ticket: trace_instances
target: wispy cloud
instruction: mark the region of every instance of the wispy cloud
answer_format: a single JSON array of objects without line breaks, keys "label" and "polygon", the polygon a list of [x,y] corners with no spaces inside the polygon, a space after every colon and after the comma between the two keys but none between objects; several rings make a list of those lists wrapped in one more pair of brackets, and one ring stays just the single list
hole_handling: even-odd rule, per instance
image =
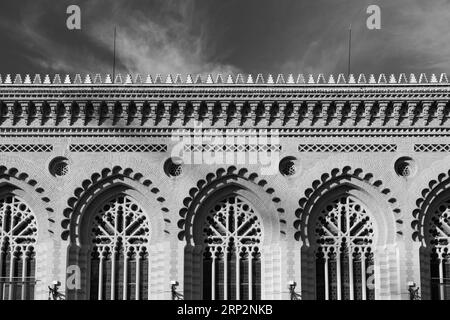
[{"label": "wispy cloud", "polygon": [[[313,0],[285,0],[281,1],[269,0],[132,0],[21,0],[20,4],[12,0],[2,0],[0,15],[0,26],[3,48],[0,52],[0,72],[11,72],[110,73],[112,69],[113,25],[118,27],[117,50],[117,69],[123,73],[178,73],[182,74],[233,73],[345,73],[347,69],[348,25],[353,24],[352,71],[356,73],[450,72],[450,0]],[[66,7],[75,3],[82,7],[82,31],[68,31],[65,27]],[[371,4],[378,4],[381,8],[382,29],[371,31],[366,28],[366,7]]]},{"label": "wispy cloud", "polygon": [[[159,10],[160,15],[155,17],[141,12],[133,12],[133,18],[124,21],[123,16],[114,16],[115,21],[119,21],[117,43],[117,56],[121,63],[121,69],[131,73],[160,73],[164,74],[173,73],[230,73],[239,71],[234,66],[208,61],[208,54],[211,49],[205,39],[205,29],[193,30],[194,12],[194,1],[166,1],[160,2]],[[94,28],[90,35],[106,46],[110,45],[112,41],[111,35],[112,27],[110,22],[103,21]],[[116,7],[115,13],[119,11],[120,7]]]},{"label": "wispy cloud", "polygon": [[[194,14],[194,1],[189,0],[183,1],[152,1],[157,10],[153,11],[144,6],[138,7],[129,6],[125,1],[101,1],[80,2],[82,10],[82,31],[69,31],[65,29],[65,16],[60,16],[59,23],[56,27],[62,30],[55,30],[48,27],[48,19],[54,9],[49,12],[48,8],[54,5],[54,1],[42,1],[27,6],[16,25],[12,26],[5,22],[0,25],[1,28],[15,34],[16,41],[26,48],[27,58],[39,68],[48,72],[88,73],[101,72],[111,72],[113,51],[113,29],[116,25],[118,29],[117,44],[117,67],[119,72],[140,73],[182,73],[234,73],[240,70],[231,65],[209,60],[210,48],[205,40],[205,29],[193,30]],[[65,3],[57,4],[59,12],[65,12]]]}]

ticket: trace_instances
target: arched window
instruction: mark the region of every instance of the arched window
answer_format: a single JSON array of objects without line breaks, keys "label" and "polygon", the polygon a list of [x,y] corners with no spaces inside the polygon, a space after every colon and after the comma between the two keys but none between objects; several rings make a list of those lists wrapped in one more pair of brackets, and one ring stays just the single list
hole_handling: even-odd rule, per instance
[{"label": "arched window", "polygon": [[218,202],[209,212],[204,222],[203,235],[204,242],[203,261],[203,299],[229,300],[233,299],[256,300],[261,298],[261,256],[259,247],[261,240],[261,225],[251,206],[241,197],[233,195]]},{"label": "arched window", "polygon": [[318,248],[316,261],[317,299],[336,300],[371,300],[375,298],[373,270],[374,261],[372,248],[373,236],[373,227],[364,207],[357,199],[349,195],[343,195],[326,205],[321,212],[316,225],[316,236]]},{"label": "arched window", "polygon": [[138,205],[130,196],[120,195],[105,203],[96,214],[93,221],[91,232],[92,252],[91,250],[90,297],[94,300],[129,300],[148,299],[148,284],[149,274],[148,251],[150,232],[148,220]]},{"label": "arched window", "polygon": [[37,225],[35,217],[27,205],[20,199],[13,195],[7,195],[0,198],[0,300],[30,300],[34,299],[35,276],[35,247],[37,236]]},{"label": "arched window", "polygon": [[441,204],[434,212],[430,220],[429,229],[430,241],[432,253],[431,254],[431,298],[438,300],[450,300],[450,198]]}]

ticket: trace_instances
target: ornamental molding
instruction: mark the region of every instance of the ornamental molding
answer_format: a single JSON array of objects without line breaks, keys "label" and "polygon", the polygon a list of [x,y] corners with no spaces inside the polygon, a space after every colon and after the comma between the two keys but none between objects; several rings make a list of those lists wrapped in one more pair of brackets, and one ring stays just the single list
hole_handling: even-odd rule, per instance
[{"label": "ornamental molding", "polygon": [[[329,137],[349,137],[353,138],[366,137],[417,137],[421,138],[425,137],[450,137],[450,128],[440,127],[435,128],[429,127],[421,127],[377,128],[365,127],[357,128],[353,127],[343,128],[328,127],[326,128],[276,128],[271,132],[264,128],[214,128],[214,134],[226,136],[232,135],[239,136],[249,136],[263,134],[269,138],[275,133],[277,137],[288,138],[295,138],[302,137],[306,138]],[[188,127],[180,128],[155,128],[133,127],[126,128],[118,127],[5,127],[0,127],[0,136],[5,137],[26,137],[35,138],[44,137],[59,138],[63,137],[118,138],[142,138],[146,137],[159,138],[171,138],[182,135],[211,137],[210,129],[206,128],[200,130]],[[415,151],[420,152],[418,147]],[[184,132],[180,134],[180,129]]]},{"label": "ornamental molding", "polygon": [[224,77],[220,75],[203,77],[199,76],[183,78],[179,75],[163,77],[118,75],[113,82],[110,76],[103,77],[99,74],[85,76],[55,75],[51,81],[50,76],[10,75],[0,76],[0,127],[68,127],[72,128],[107,127],[152,127],[165,128],[188,127],[198,123],[205,127],[219,128],[223,127],[298,128],[359,127],[363,128],[374,127],[392,128],[403,127],[446,127],[449,123],[450,84],[446,74],[436,75],[371,75],[329,76],[327,81],[323,75],[289,75],[245,77],[241,75]]},{"label": "ornamental molding", "polygon": [[438,173],[436,178],[429,181],[426,188],[422,189],[420,193],[420,197],[417,198],[415,203],[416,205],[412,213],[414,219],[411,224],[413,230],[412,239],[417,242],[421,243],[422,246],[426,247],[430,245],[429,224],[434,215],[434,210],[445,203],[449,198],[449,194],[448,192],[450,184],[450,171]]},{"label": "ornamental molding", "polygon": [[[13,188],[12,193],[15,188],[22,190],[25,187],[29,188],[35,192],[37,197],[42,203],[46,211],[47,218],[50,228],[49,232],[53,233],[52,229],[55,223],[55,211],[50,205],[51,200],[48,195],[46,190],[34,179],[30,178],[28,173],[19,171],[16,167],[8,168],[2,165],[0,167],[0,186],[9,186]],[[28,202],[26,206],[30,206],[31,209],[36,209],[31,206]],[[5,190],[9,190],[6,187]],[[44,226],[40,226],[41,228]],[[34,212],[36,214],[38,213]]]},{"label": "ornamental molding", "polygon": [[78,128],[106,127],[135,128],[143,127],[176,128],[199,126],[210,128],[231,128],[235,127],[252,128],[287,128],[310,127],[320,128],[337,127],[358,127],[362,128],[375,127],[397,128],[402,127],[449,127],[449,109],[450,91],[445,100],[427,100],[413,101],[409,99],[358,101],[343,100],[329,101],[296,100],[284,101],[266,101],[262,100],[230,101],[225,102],[220,100],[182,101],[178,100],[164,101],[133,100],[125,101],[90,101],[72,100],[68,101],[32,100],[12,100],[0,98],[0,127],[61,127]]},{"label": "ornamental molding", "polygon": [[72,196],[67,201],[67,206],[63,211],[64,218],[61,223],[62,229],[61,237],[64,241],[69,239],[75,243],[80,242],[79,225],[82,215],[90,213],[84,211],[95,198],[109,188],[123,186],[131,188],[133,182],[138,183],[147,188],[154,196],[155,200],[159,203],[160,209],[166,216],[164,218],[164,232],[168,235],[171,222],[167,216],[169,212],[168,208],[163,206],[167,200],[161,194],[159,189],[153,186],[153,181],[144,178],[143,174],[136,172],[130,168],[123,168],[119,166],[111,168],[105,168],[99,173],[93,173],[90,178],[83,180],[80,187],[75,189]]},{"label": "ornamental molding", "polygon": [[[366,173],[360,168],[353,168],[347,165],[341,169],[335,168],[329,173],[324,173],[320,178],[313,181],[310,188],[307,188],[304,192],[304,196],[300,198],[298,202],[299,206],[294,213],[297,218],[294,222],[294,228],[296,229],[295,238],[297,241],[301,241],[309,246],[315,243],[311,241],[313,235],[309,234],[310,223],[314,220],[313,214],[317,214],[317,206],[324,205],[321,202],[324,197],[329,195],[340,196],[343,191],[339,189],[347,184],[351,188],[357,188],[357,181],[368,187],[374,188],[380,197],[384,199],[385,204],[392,214],[391,217],[395,222],[394,231],[396,237],[403,237],[404,231],[404,226],[403,215],[398,204],[397,200],[392,194],[391,190],[385,186],[381,180],[377,180],[372,173]],[[390,226],[387,224],[381,227]],[[391,237],[395,235],[388,235]]]},{"label": "ornamental molding", "polygon": [[[194,244],[193,236],[194,219],[196,215],[201,214],[196,210],[203,204],[213,195],[224,191],[220,189],[226,185],[234,185],[240,187],[245,188],[242,182],[246,181],[252,183],[256,187],[262,188],[265,193],[266,193],[276,209],[276,212],[273,213],[278,221],[280,228],[279,232],[282,239],[286,239],[287,229],[287,219],[285,209],[281,207],[281,199],[277,197],[273,188],[268,186],[268,182],[257,174],[250,172],[245,168],[239,169],[234,166],[226,168],[220,168],[215,172],[208,173],[205,178],[198,181],[195,186],[189,190],[189,196],[183,199],[183,207],[179,212],[180,219],[177,224],[179,228],[178,236],[179,240],[184,240],[189,244]],[[226,191],[223,195],[227,195]]]},{"label": "ornamental molding", "polygon": [[97,74],[93,75],[89,74],[83,75],[78,74],[74,75],[66,74],[67,75],[55,74],[54,76],[37,74],[33,76],[29,74],[24,75],[18,74],[14,75],[8,74],[3,77],[0,74],[0,85],[35,85],[39,86],[54,85],[66,86],[67,85],[87,86],[96,85],[185,85],[189,86],[214,85],[223,85],[227,86],[232,85],[383,85],[408,84],[412,85],[429,84],[448,84],[448,78],[446,73],[426,75],[424,72],[419,75],[402,73],[398,75],[390,74],[369,75],[361,74],[357,75],[351,74],[347,76],[343,74],[325,76],[324,74],[312,75],[314,74],[290,74],[286,75],[282,74],[275,75],[269,74],[266,76],[259,74],[255,77],[251,74],[244,76],[243,74],[229,75],[218,74],[214,76],[210,74],[205,76],[200,74],[196,75],[189,74],[185,76],[178,74],[174,75],[170,74],[164,76],[160,74],[153,76],[149,74],[144,76],[139,74],[134,75],[128,74],[127,75],[117,74],[114,79],[109,73],[105,75]]}]

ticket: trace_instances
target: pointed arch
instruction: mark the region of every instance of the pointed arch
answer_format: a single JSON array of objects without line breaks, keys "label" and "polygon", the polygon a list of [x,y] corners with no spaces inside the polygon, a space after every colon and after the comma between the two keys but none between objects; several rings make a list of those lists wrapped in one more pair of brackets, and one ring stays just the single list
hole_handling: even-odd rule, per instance
[{"label": "pointed arch", "polygon": [[[250,261],[258,261],[260,257],[261,272],[255,272],[256,277],[261,274],[271,274],[279,262],[279,244],[286,234],[285,211],[280,206],[280,199],[275,196],[275,190],[267,186],[267,181],[260,179],[257,174],[250,173],[245,169],[238,170],[233,166],[207,175],[206,179],[198,181],[197,187],[191,189],[188,196],[183,201],[185,207],[180,210],[180,219],[177,224],[180,229],[179,238],[186,241],[185,254],[185,276],[184,287],[186,299],[199,299],[204,298],[208,295],[214,298],[265,298],[265,292],[277,292],[274,288],[280,286],[279,278],[265,283],[262,279],[258,284],[255,277],[253,283],[256,287],[260,285],[262,290],[256,289],[254,296],[246,290],[241,296],[239,287],[241,286],[239,269],[241,264],[244,263],[243,268],[248,268]],[[256,219],[260,228],[258,252],[257,257],[244,262],[245,257],[239,256],[240,252],[229,255],[235,266],[230,269],[225,267],[225,280],[221,279],[223,286],[229,286],[234,294],[215,295],[210,293],[214,286],[219,285],[217,278],[211,285],[211,276],[207,279],[204,267],[209,263],[211,244],[205,243],[205,228],[216,219],[210,214],[219,215],[232,219],[236,210],[242,210],[235,206],[236,202],[242,203],[251,213],[251,219]],[[236,246],[224,246],[235,253]],[[216,256],[219,260],[220,253],[215,252]],[[231,252],[223,254],[227,257]],[[224,201],[228,204],[223,207]],[[248,286],[253,284],[245,282]],[[204,288],[209,285],[209,289]]]},{"label": "pointed arch", "polygon": [[[83,180],[82,187],[76,189],[73,197],[68,200],[68,206],[64,211],[65,219],[62,223],[63,230],[62,239],[69,239],[68,256],[68,265],[77,265],[81,271],[81,289],[68,291],[68,296],[73,299],[148,299],[150,295],[148,287],[150,273],[140,280],[147,282],[146,288],[139,287],[137,271],[142,278],[143,269],[147,270],[153,259],[161,259],[160,255],[168,254],[159,248],[158,254],[148,255],[161,242],[167,238],[171,221],[168,217],[169,210],[164,206],[165,198],[161,196],[158,188],[152,186],[152,182],[147,179],[143,179],[143,175],[128,168],[115,167],[111,169],[106,168],[100,173],[93,173],[90,179]],[[101,222],[108,223],[110,230],[103,230],[107,234],[114,234],[122,232],[120,237],[123,241],[130,238],[131,234],[123,234],[123,227],[134,228],[134,225],[126,225],[132,220],[139,224],[138,230],[148,229],[144,236],[139,238],[142,243],[136,246],[101,245],[102,239],[96,237],[100,231]],[[113,216],[124,223],[114,221],[115,225],[111,225],[111,221],[102,219]],[[104,279],[99,276],[110,276],[117,273],[121,275],[117,278]],[[127,277],[124,273],[135,270]],[[134,288],[124,288],[133,284]]]},{"label": "pointed arch", "polygon": [[50,254],[53,250],[53,242],[51,238],[54,228],[54,211],[48,204],[50,200],[45,191],[36,180],[32,179],[27,173],[21,172],[16,168],[8,168],[0,165],[0,246],[1,250],[0,267],[0,284],[2,293],[0,299],[27,299],[41,298],[45,293],[46,287],[41,284],[50,281],[49,273],[45,271],[54,268]]},{"label": "pointed arch", "polygon": [[420,196],[416,201],[416,208],[413,212],[413,220],[411,225],[413,229],[413,240],[420,244],[419,252],[421,285],[421,294],[423,299],[444,300],[450,300],[450,294],[449,284],[450,274],[450,224],[449,219],[450,209],[450,171],[438,174],[437,178],[429,181],[427,188],[422,189]]},{"label": "pointed arch", "polygon": [[[320,179],[314,180],[311,187],[305,190],[304,195],[299,201],[299,207],[296,211],[297,220],[293,223],[297,231],[294,237],[301,242],[301,257],[303,292],[303,296],[307,299],[326,298],[331,298],[330,292],[326,295],[324,284],[319,285],[320,279],[324,277],[328,268],[326,264],[319,266],[327,256],[323,255],[324,246],[323,239],[317,232],[327,220],[327,215],[331,214],[335,219],[338,213],[338,218],[348,222],[349,214],[360,216],[356,207],[363,211],[371,226],[372,234],[369,240],[372,244],[370,250],[374,255],[375,260],[389,259],[387,255],[394,255],[396,241],[403,237],[403,223],[401,211],[397,205],[397,201],[391,194],[390,189],[384,187],[382,181],[374,179],[372,174],[363,172],[361,168],[353,169],[348,166],[341,169],[334,168],[330,173],[323,174]],[[387,283],[397,276],[398,271],[393,272],[381,270],[378,274],[374,275],[376,297],[390,296],[391,292],[381,290],[380,282]],[[339,294],[337,298],[357,298],[358,295],[348,293],[347,296]],[[335,205],[342,200],[348,205]],[[336,206],[341,208],[335,213]],[[339,252],[335,252],[331,255],[339,255]],[[350,263],[345,268],[350,268]],[[343,250],[342,243],[340,249]],[[344,290],[342,286],[339,290]]]}]

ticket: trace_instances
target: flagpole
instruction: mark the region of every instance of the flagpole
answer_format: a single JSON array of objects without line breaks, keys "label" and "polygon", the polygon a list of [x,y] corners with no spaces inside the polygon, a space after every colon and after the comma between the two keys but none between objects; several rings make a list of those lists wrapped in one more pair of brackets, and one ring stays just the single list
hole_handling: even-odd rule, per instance
[{"label": "flagpole", "polygon": [[114,41],[113,58],[113,76],[112,81],[114,84],[115,80],[115,76],[116,60],[116,27],[114,27]]},{"label": "flagpole", "polygon": [[349,77],[351,70],[351,35],[352,27],[350,23],[349,28],[349,35],[348,52],[348,74],[347,72],[348,77]]}]

